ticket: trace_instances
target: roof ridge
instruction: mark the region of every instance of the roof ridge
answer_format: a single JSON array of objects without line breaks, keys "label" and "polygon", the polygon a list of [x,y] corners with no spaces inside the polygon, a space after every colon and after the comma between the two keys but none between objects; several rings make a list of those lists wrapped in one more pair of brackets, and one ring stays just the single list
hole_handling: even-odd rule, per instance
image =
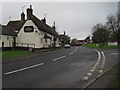
[{"label": "roof ridge", "polygon": [[[46,24],[43,22],[38,18],[34,15],[33,14],[32,20],[40,30],[44,30],[43,31],[53,35],[58,36],[58,33],[53,29],[55,28],[53,28],[47,24]],[[41,27],[40,25],[41,23]]]}]

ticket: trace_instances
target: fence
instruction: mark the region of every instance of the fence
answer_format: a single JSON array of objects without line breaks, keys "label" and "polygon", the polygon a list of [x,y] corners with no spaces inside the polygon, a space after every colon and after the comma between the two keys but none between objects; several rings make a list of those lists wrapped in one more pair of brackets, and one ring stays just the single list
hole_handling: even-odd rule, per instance
[{"label": "fence", "polygon": [[30,47],[35,48],[35,44],[22,43],[16,43],[16,47]]}]

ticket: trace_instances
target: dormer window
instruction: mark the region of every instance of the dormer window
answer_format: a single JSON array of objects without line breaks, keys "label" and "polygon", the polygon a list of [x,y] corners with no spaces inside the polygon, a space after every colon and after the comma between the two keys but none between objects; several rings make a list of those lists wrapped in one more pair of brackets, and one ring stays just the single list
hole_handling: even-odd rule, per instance
[{"label": "dormer window", "polygon": [[32,26],[25,26],[24,28],[24,32],[33,32],[34,31],[34,27]]}]

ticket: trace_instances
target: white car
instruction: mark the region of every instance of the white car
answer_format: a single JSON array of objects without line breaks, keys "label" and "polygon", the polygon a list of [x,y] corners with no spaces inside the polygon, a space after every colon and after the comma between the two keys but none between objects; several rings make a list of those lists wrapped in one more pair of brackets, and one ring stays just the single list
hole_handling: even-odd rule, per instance
[{"label": "white car", "polygon": [[65,44],[64,48],[70,48],[70,44]]}]

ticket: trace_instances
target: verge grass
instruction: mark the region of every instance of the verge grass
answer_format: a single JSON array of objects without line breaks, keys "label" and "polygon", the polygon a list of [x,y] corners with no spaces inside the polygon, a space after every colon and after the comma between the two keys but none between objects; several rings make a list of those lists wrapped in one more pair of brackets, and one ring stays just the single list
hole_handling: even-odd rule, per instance
[{"label": "verge grass", "polygon": [[106,49],[114,49],[119,47],[116,45],[104,45],[103,47],[97,46],[98,45],[94,43],[90,43],[92,44],[82,45],[84,47],[92,48],[96,48],[100,49],[98,48],[103,49],[101,48]]},{"label": "verge grass", "polygon": [[22,56],[26,55],[31,54],[30,52],[21,50],[16,50],[14,51],[4,51],[0,52],[0,58],[9,58],[13,57]]},{"label": "verge grass", "polygon": [[119,73],[118,80],[114,82],[113,81],[112,88],[118,88],[120,85],[120,75]]}]

